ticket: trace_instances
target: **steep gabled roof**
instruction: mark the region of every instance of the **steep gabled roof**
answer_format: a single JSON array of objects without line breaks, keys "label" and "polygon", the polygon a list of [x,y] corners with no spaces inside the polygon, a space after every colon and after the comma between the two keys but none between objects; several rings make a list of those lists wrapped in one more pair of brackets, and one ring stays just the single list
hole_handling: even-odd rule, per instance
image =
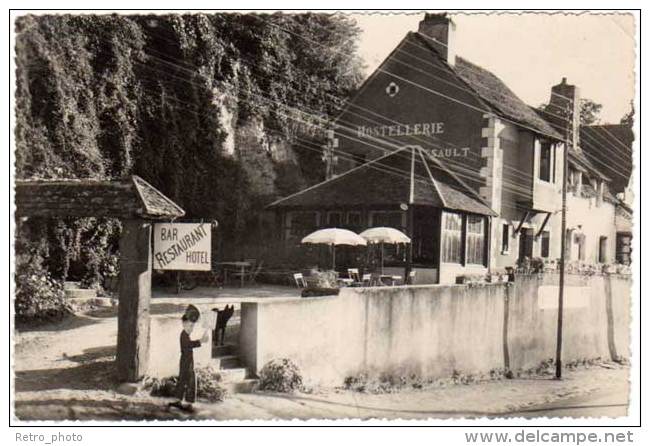
[{"label": "steep gabled roof", "polygon": [[[551,125],[536,113],[513,92],[504,82],[491,72],[457,55],[454,67],[447,65],[449,69],[483,101],[489,105],[496,114],[520,124],[543,135],[557,139],[561,139],[561,135],[555,131]],[[420,41],[430,49],[433,54],[446,64],[446,62],[428,40],[428,38],[419,33],[413,33]]]},{"label": "steep gabled roof", "polygon": [[138,193],[143,207],[142,213],[150,218],[173,218],[185,216],[185,211],[179,206],[157,189],[147,182],[138,176],[132,176],[133,183]]},{"label": "steep gabled roof", "polygon": [[628,185],[633,170],[633,149],[634,133],[629,126],[617,124],[580,126],[580,145],[586,158],[610,179],[610,188],[614,193],[623,192]]},{"label": "steep gabled roof", "polygon": [[610,181],[610,178],[606,175],[598,168],[596,166],[588,156],[586,156],[582,149],[575,149],[571,147],[569,149],[569,161],[572,166],[581,170],[585,173],[597,176],[606,181]]},{"label": "steep gabled roof", "polygon": [[[321,209],[331,208],[389,206],[398,206],[403,203],[409,203],[411,194],[411,166],[412,148],[404,147],[346,172],[341,175],[274,202],[268,207],[275,208]],[[431,159],[419,148],[415,148],[415,158],[413,173],[413,204],[424,205],[485,215],[497,215],[477,197],[475,192],[463,185]]]}]

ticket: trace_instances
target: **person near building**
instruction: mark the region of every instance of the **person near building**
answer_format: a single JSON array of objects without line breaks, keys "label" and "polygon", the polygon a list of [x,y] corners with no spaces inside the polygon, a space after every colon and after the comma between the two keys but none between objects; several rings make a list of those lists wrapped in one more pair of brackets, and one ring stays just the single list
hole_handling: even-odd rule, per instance
[{"label": "person near building", "polygon": [[[190,412],[194,410],[192,405],[196,399],[197,388],[196,383],[196,377],[194,369],[193,349],[200,347],[204,343],[209,342],[208,333],[204,333],[200,340],[192,340],[190,337],[194,329],[196,323],[200,317],[200,312],[195,306],[189,305],[182,317],[182,321],[183,329],[180,335],[180,342],[181,354],[179,368],[179,375],[176,390],[176,395],[177,401],[168,404],[171,407],[175,407]],[[186,401],[185,405],[182,400]]]}]

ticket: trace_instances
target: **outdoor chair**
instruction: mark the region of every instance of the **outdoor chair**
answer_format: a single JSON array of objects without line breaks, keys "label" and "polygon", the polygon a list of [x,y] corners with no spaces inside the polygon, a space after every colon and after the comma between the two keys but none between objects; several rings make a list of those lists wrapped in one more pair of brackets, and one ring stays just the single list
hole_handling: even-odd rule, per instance
[{"label": "outdoor chair", "polygon": [[293,276],[295,282],[297,287],[300,288],[306,288],[307,284],[304,277],[302,273],[294,273]]},{"label": "outdoor chair", "polygon": [[254,284],[258,275],[261,271],[263,266],[264,261],[260,261],[254,269],[252,265],[250,270],[242,272],[239,271],[231,273],[231,276],[239,278],[243,277],[245,281],[247,280],[250,284]]},{"label": "outdoor chair", "polygon": [[415,283],[416,272],[415,270],[411,270],[408,277],[407,284],[411,285]]},{"label": "outdoor chair", "polygon": [[353,286],[363,286],[363,282],[360,280],[360,276],[358,268],[349,268],[347,269],[348,275],[348,277],[351,281],[350,285]]},{"label": "outdoor chair", "polygon": [[367,274],[363,274],[361,282],[362,284],[362,286],[372,286],[373,282],[372,278],[372,274],[368,273]]}]

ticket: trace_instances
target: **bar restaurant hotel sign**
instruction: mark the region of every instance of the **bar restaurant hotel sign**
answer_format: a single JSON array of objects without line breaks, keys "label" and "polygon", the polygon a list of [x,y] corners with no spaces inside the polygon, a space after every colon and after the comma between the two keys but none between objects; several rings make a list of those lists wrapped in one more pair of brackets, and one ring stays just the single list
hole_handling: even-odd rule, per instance
[{"label": "bar restaurant hotel sign", "polygon": [[209,223],[161,223],[154,226],[154,244],[153,263],[155,269],[164,270],[211,270],[211,227]]}]

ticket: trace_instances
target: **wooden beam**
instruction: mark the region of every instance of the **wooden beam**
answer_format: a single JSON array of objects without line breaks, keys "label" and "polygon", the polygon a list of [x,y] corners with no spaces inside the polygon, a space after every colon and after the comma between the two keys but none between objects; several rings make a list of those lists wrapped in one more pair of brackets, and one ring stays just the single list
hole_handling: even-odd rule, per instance
[{"label": "wooden beam", "polygon": [[150,324],[149,309],[151,294],[151,267],[152,261],[151,242],[152,224],[144,220],[131,220],[122,221],[122,232],[120,240],[120,268],[117,353],[116,359],[118,378],[122,381],[134,382],[143,377],[147,370],[149,352],[150,332]]},{"label": "wooden beam", "polygon": [[526,211],[518,225],[513,234],[513,236],[518,234],[520,231],[523,225],[527,219],[529,215],[529,211]]}]

